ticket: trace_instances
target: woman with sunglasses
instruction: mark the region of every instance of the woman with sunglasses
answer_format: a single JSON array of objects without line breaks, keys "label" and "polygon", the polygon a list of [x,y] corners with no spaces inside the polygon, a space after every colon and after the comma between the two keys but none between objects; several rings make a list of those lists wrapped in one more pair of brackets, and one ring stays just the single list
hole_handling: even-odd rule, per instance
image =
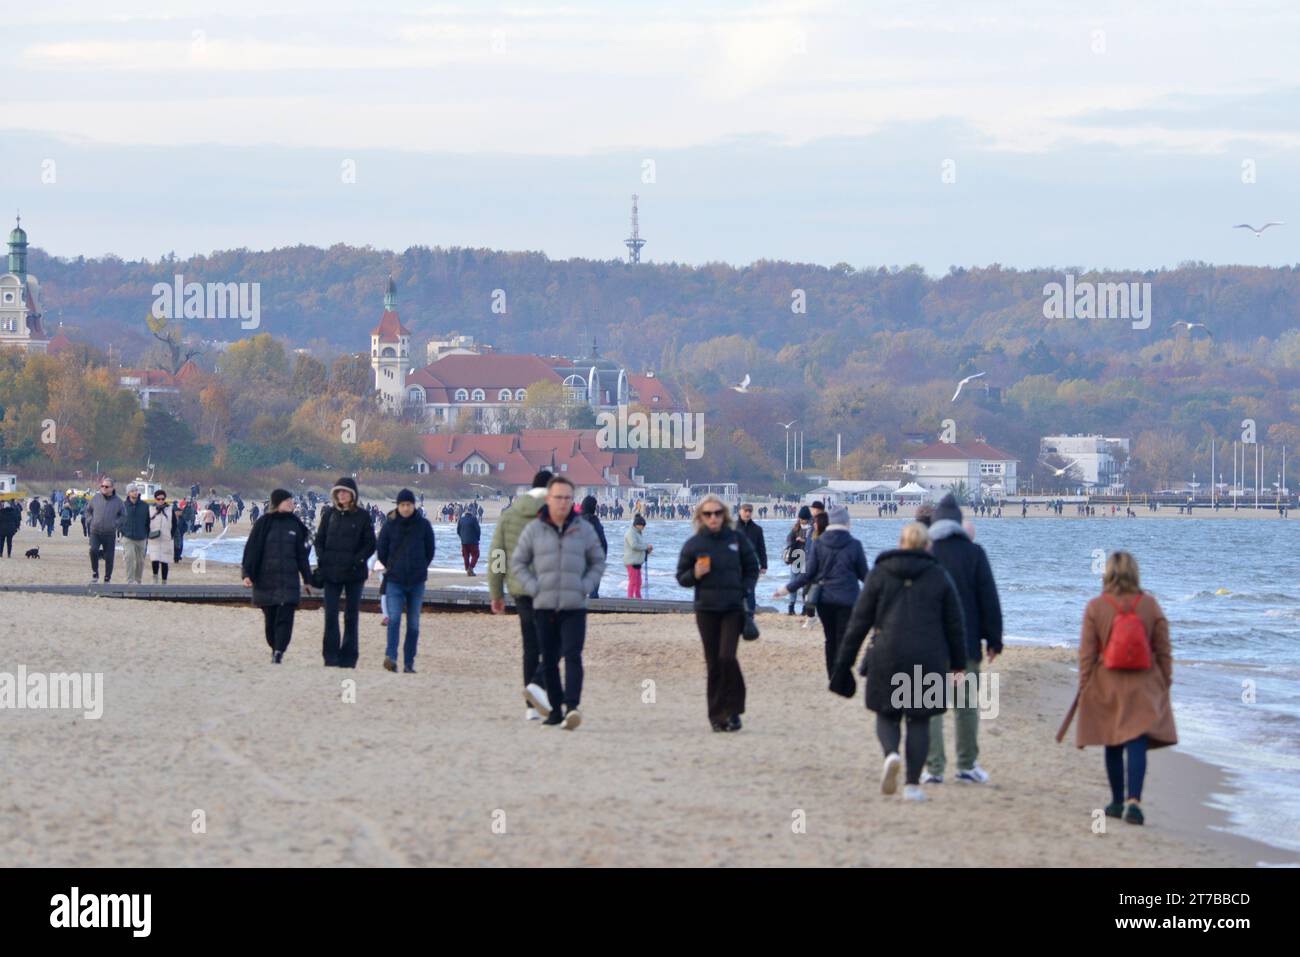
[{"label": "woman with sunglasses", "polygon": [[174,544],[176,533],[176,511],[174,506],[168,505],[165,489],[158,489],[155,493],[153,506],[149,512],[149,529],[146,550],[146,557],[151,563],[153,583],[158,584],[161,570],[161,583],[167,584],[169,565],[174,559]]},{"label": "woman with sunglasses", "polygon": [[714,732],[732,732],[740,730],[745,706],[745,687],[737,656],[737,648],[745,622],[747,593],[757,585],[759,564],[756,552],[746,536],[735,530],[726,505],[719,497],[709,494],[698,503],[694,515],[695,534],[683,545],[677,565],[677,580],[682,587],[694,589],[694,607],[698,629],[703,643],[707,673],[707,702],[709,719]]}]

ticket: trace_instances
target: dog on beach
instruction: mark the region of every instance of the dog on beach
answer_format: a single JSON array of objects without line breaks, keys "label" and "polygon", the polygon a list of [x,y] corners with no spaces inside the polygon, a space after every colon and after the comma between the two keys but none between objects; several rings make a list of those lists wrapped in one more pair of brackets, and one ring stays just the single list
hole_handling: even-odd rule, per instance
[{"label": "dog on beach", "polygon": [[40,559],[39,548],[37,547],[26,550],[25,557],[28,559]]}]

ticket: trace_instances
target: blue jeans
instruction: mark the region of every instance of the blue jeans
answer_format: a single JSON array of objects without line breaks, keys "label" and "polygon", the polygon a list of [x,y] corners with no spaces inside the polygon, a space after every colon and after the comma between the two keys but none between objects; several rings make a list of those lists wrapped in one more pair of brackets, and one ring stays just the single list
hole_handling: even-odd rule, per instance
[{"label": "blue jeans", "polygon": [[389,619],[387,635],[386,657],[396,662],[403,612],[406,616],[406,632],[404,648],[404,667],[413,667],[418,645],[420,614],[426,582],[405,585],[389,580],[385,587],[386,608]]},{"label": "blue jeans", "polygon": [[[1105,745],[1105,760],[1108,778],[1114,803],[1119,804],[1125,801],[1124,787],[1127,783],[1127,797],[1140,800],[1146,771],[1148,739],[1143,735],[1121,745],[1113,746]],[[1125,761],[1127,757],[1127,782],[1125,780]]]}]

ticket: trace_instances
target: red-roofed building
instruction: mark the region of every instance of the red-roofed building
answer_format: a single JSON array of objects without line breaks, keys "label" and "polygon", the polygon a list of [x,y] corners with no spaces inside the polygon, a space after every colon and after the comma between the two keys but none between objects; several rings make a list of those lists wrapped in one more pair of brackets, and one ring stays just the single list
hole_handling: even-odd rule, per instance
[{"label": "red-roofed building", "polygon": [[630,389],[630,402],[652,410],[685,411],[676,398],[668,389],[662,380],[652,372],[641,375],[628,374],[628,381]]},{"label": "red-roofed building", "polygon": [[74,344],[62,331],[58,331],[54,337],[49,341],[46,352],[52,355],[57,355],[72,349]]},{"label": "red-roofed building", "polygon": [[597,429],[584,430],[536,430],[513,434],[473,434],[455,433],[426,436],[415,464],[417,472],[424,474],[458,472],[461,476],[499,487],[525,491],[530,487],[533,475],[540,469],[547,468],[574,481],[578,498],[589,493],[605,500],[627,498],[630,491],[642,485],[642,478],[636,474],[637,456],[635,452],[603,449],[597,444]]},{"label": "red-roofed building", "polygon": [[961,443],[936,442],[904,457],[904,467],[915,476],[915,482],[939,497],[962,485],[968,493],[997,497],[1017,494],[1016,468],[1018,461],[1015,457],[980,440]]},{"label": "red-roofed building", "polygon": [[545,359],[532,355],[487,353],[476,355],[448,355],[427,367],[410,372],[406,378],[405,405],[424,407],[428,423],[432,426],[466,430],[496,431],[500,428],[505,412],[521,405],[526,398],[529,387],[540,381],[562,383],[562,378]]}]

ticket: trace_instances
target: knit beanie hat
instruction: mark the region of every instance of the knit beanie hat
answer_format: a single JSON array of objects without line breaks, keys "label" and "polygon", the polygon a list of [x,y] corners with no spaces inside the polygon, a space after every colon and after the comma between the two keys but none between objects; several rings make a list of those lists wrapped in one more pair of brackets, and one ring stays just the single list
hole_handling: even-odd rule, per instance
[{"label": "knit beanie hat", "polygon": [[962,512],[953,494],[947,493],[939,502],[934,510],[934,521],[949,520],[960,523],[962,519]]},{"label": "knit beanie hat", "polygon": [[812,515],[810,508],[807,506],[801,506],[797,514],[797,518],[807,521],[811,521]]},{"label": "knit beanie hat", "polygon": [[829,524],[834,525],[841,525],[848,526],[850,522],[848,506],[840,505],[831,508],[828,512]]},{"label": "knit beanie hat", "polygon": [[277,488],[272,491],[270,497],[271,509],[278,509],[279,505],[288,499],[292,498],[292,493],[285,489],[281,488]]},{"label": "knit beanie hat", "polygon": [[408,502],[414,504],[416,500],[413,492],[409,489],[404,488],[397,494],[396,503]]}]

